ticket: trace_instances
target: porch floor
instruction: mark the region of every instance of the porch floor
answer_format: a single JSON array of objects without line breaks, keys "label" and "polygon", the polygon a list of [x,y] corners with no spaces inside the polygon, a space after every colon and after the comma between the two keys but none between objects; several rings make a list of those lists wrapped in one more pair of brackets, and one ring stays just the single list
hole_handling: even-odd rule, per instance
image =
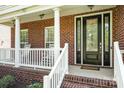
[{"label": "porch floor", "polygon": [[95,78],[103,79],[108,80],[114,80],[114,69],[110,68],[100,68],[100,70],[99,71],[93,70],[79,69],[82,67],[80,66],[69,65],[69,74],[80,76],[88,77]]}]

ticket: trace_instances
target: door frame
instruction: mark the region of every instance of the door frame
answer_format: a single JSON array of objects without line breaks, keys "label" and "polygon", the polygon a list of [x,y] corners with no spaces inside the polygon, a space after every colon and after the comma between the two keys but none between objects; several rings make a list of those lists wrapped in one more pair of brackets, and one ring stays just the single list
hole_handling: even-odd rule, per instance
[{"label": "door frame", "polygon": [[[83,22],[82,18],[85,17],[99,15],[101,15],[102,19],[101,17],[102,27],[102,58],[101,59],[102,63],[101,61],[102,65],[97,65],[95,66],[109,67],[113,67],[112,56],[112,10],[108,11],[101,12],[93,13],[83,15],[79,15],[74,17],[74,64],[78,64],[76,62],[76,18],[81,18],[81,24],[83,24]],[[104,57],[103,42],[103,14],[105,14],[106,13],[110,13],[110,66],[104,66]],[[81,64],[79,65],[83,65],[83,42],[81,42]],[[83,25],[81,25],[81,40],[83,40]]]}]

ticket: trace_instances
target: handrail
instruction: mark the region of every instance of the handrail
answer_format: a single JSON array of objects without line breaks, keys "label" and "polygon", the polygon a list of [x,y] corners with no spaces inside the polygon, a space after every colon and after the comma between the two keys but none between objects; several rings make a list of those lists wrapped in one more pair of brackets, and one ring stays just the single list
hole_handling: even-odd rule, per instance
[{"label": "handrail", "polygon": [[116,80],[117,84],[117,87],[122,88],[124,88],[124,67],[122,54],[120,49],[119,48],[119,43],[118,42],[114,42],[114,76]]},{"label": "handrail", "polygon": [[61,54],[55,64],[53,69],[52,70],[49,75],[50,77],[51,78],[55,70],[55,69],[58,65],[65,52],[66,50],[66,46],[67,48],[66,44],[64,49],[63,49]]},{"label": "handrail", "polygon": [[48,76],[44,76],[44,88],[60,88],[62,82],[64,78],[64,76],[67,72],[68,74],[68,44],[65,44],[65,46],[62,51],[62,52],[55,63],[55,64],[50,73]]}]

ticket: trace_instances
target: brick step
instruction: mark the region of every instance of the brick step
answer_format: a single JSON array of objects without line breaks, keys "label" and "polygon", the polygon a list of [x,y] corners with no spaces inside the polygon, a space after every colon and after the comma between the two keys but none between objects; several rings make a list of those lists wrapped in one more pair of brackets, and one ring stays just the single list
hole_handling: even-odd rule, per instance
[{"label": "brick step", "polygon": [[64,81],[62,84],[61,88],[94,88],[94,86],[83,84],[76,83],[72,82]]},{"label": "brick step", "polygon": [[68,74],[70,75],[65,75],[63,82],[61,86],[63,88],[116,88],[117,86],[116,82],[112,80],[106,80],[94,78],[85,77],[81,76],[72,75]]}]

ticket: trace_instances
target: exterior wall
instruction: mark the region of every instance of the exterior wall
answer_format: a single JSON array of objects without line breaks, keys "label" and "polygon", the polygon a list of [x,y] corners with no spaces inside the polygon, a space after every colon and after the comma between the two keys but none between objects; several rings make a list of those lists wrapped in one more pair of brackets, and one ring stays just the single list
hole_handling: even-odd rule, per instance
[{"label": "exterior wall", "polygon": [[123,49],[124,49],[124,5],[119,5],[121,6],[117,6],[114,10],[113,8],[113,38],[114,40],[112,41],[119,41],[120,45],[120,48]]},{"label": "exterior wall", "polygon": [[5,66],[0,65],[0,78],[1,78],[6,75],[13,75],[15,77],[16,81],[17,81],[24,84],[30,84],[34,82],[41,82],[42,84],[43,80],[43,76],[45,75],[48,75],[49,73],[45,71],[39,71],[28,69],[30,70],[22,68],[17,68],[13,67]]},{"label": "exterior wall", "polygon": [[[61,46],[62,48],[64,47],[64,43],[69,43],[69,64],[74,64],[74,18],[76,15],[80,15],[92,13],[101,12],[109,10],[112,10],[112,9],[106,9],[108,10],[104,10],[92,12],[79,14],[66,16],[61,17],[61,21],[59,22],[61,22],[60,31],[61,31],[60,33],[61,37],[60,35]],[[21,29],[28,29],[29,31],[29,43],[30,43],[32,48],[43,48],[44,46],[44,31],[45,27],[49,26],[53,26],[54,24],[54,20],[52,19],[45,19],[47,20],[35,21],[21,24]],[[124,13],[123,14],[124,10],[123,6],[118,6],[115,8],[113,8],[113,36],[113,41],[120,39],[119,41],[122,43],[124,42],[123,34],[124,32],[122,31],[123,29],[123,27],[122,27],[124,23],[122,23],[123,21],[121,23],[117,23],[120,21],[118,20],[124,20],[124,15],[123,17]],[[11,35],[12,47],[14,47],[14,45],[15,39],[14,41],[15,35],[14,30],[12,27]],[[121,33],[119,39],[117,33]]]},{"label": "exterior wall", "polygon": [[[32,22],[26,23],[21,24],[21,29],[28,29],[29,33],[28,32],[29,38],[29,43],[30,43],[32,48],[41,48],[42,47],[43,49],[44,45],[44,28],[48,26],[53,26],[54,21],[52,20],[54,19],[48,19],[50,20],[45,20]],[[12,36],[11,35],[12,42],[12,47],[14,47],[15,43],[15,32],[13,27],[11,32]]]}]

